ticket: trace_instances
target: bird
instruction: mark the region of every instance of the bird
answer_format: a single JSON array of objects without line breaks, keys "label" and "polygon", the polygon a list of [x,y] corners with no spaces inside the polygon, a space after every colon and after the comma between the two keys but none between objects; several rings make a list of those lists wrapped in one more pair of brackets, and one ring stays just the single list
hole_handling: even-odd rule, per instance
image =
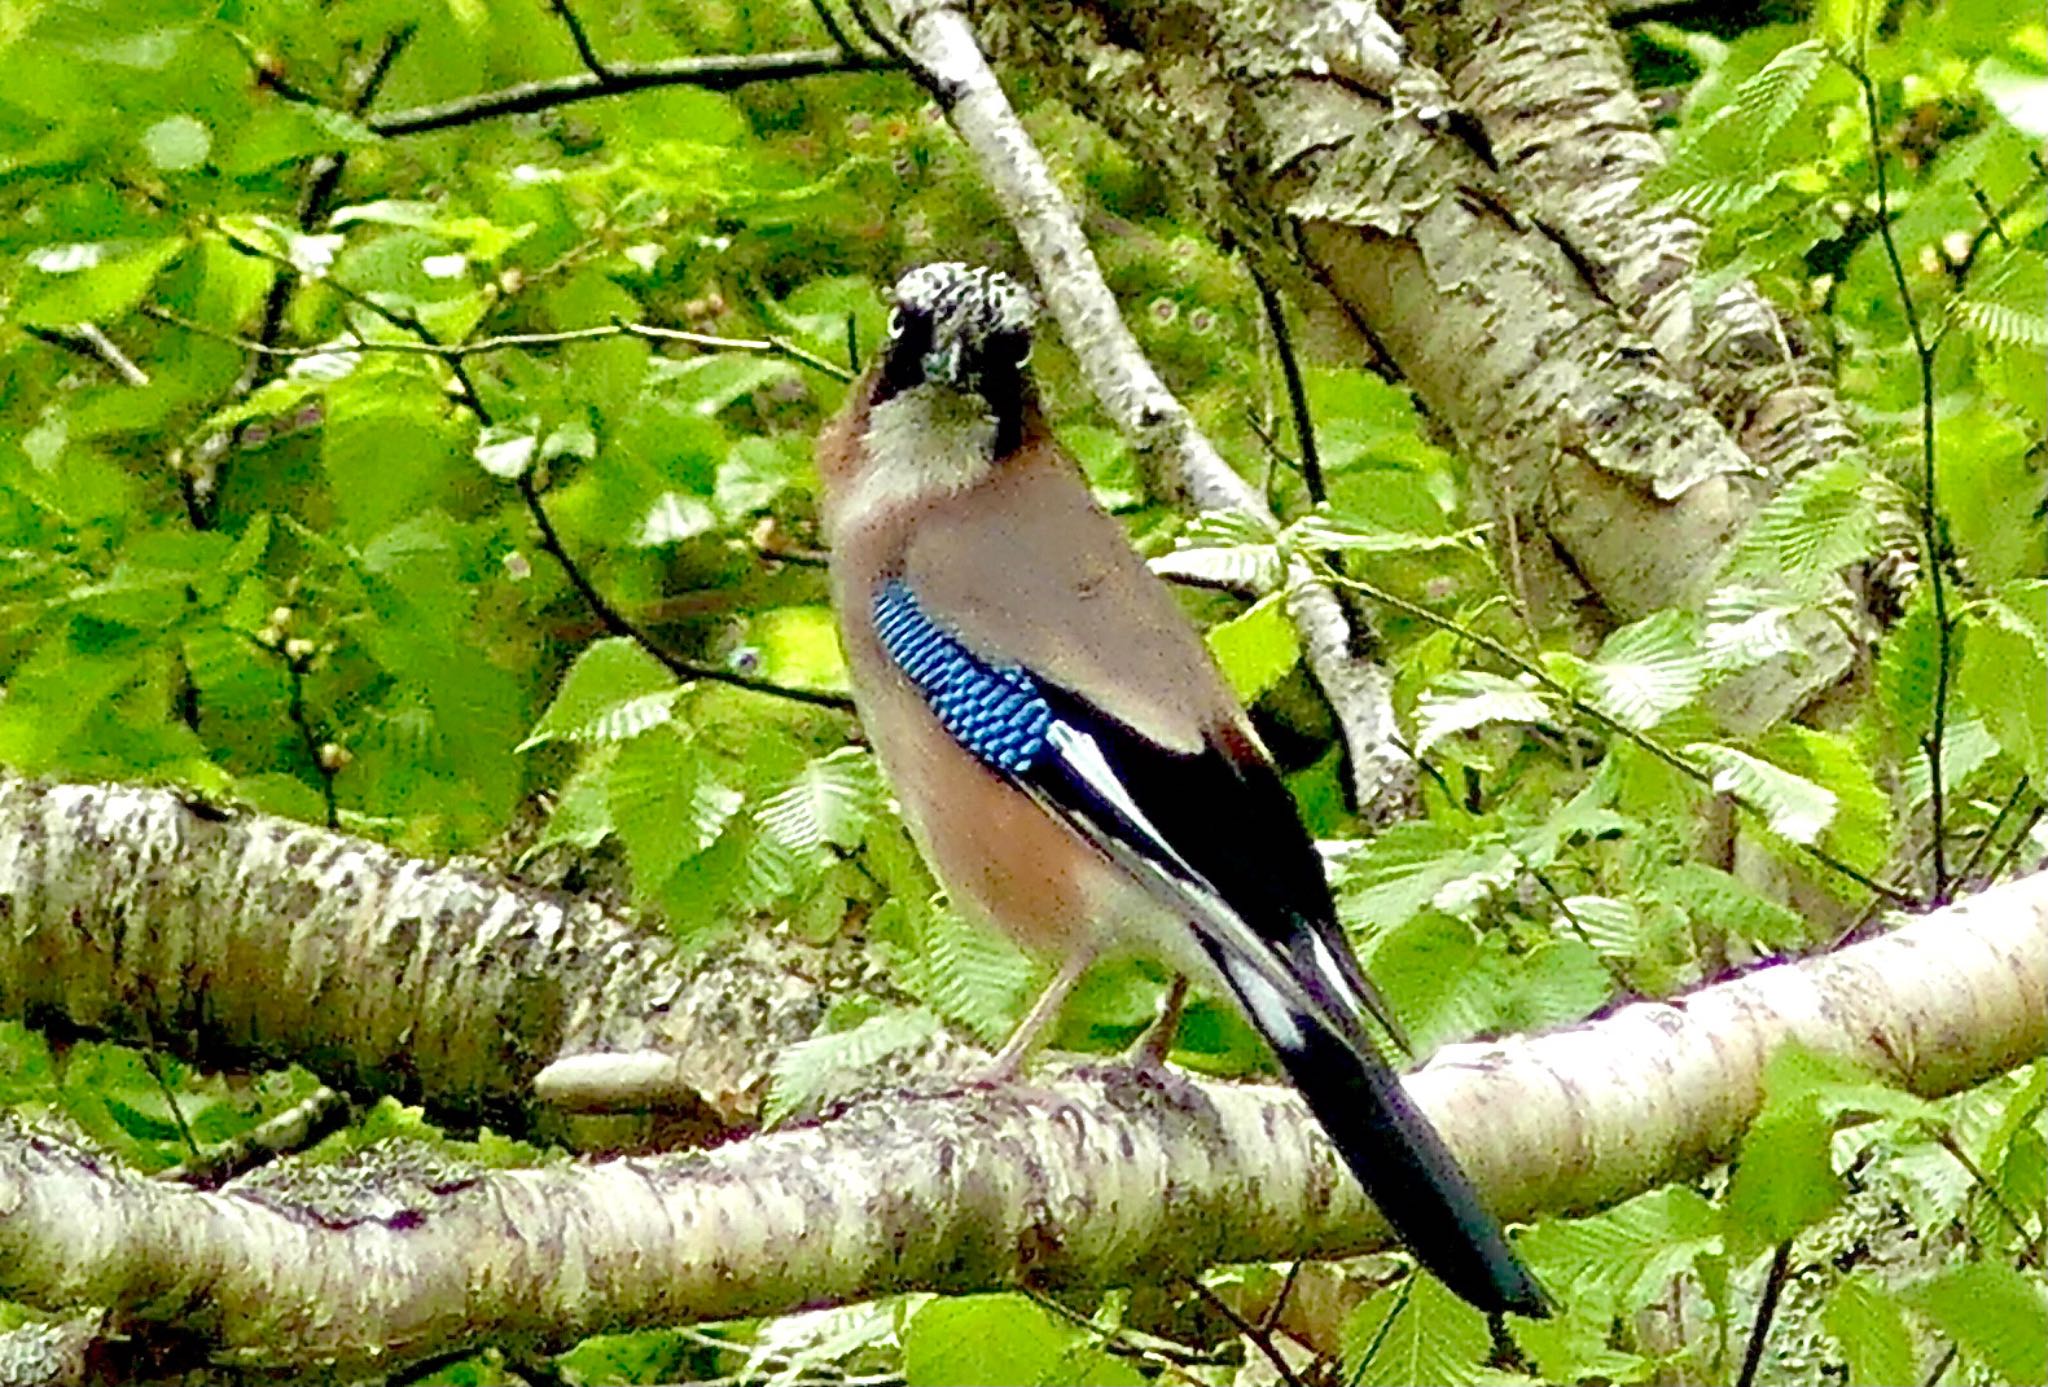
[{"label": "bird", "polygon": [[[1552,1304],[1428,1118],[1411,1101],[1366,1023],[1368,1013],[1401,1037],[1340,926],[1319,855],[1270,756],[1189,618],[1092,495],[1076,463],[1050,431],[1027,367],[1039,312],[1035,295],[1014,277],[985,267],[943,261],[911,269],[895,283],[886,342],[817,441],[821,522],[829,553],[830,584],[857,713],[914,840],[954,903],[1064,965],[997,1056],[991,1078],[1010,1078],[1090,962],[1109,954],[1147,955],[1233,1001],[1262,1036],[1353,1174],[1421,1264],[1480,1310],[1544,1317]],[[1170,1030],[1185,983],[1177,981],[1160,1024]],[[1164,1060],[1155,1027],[1147,1055]]]}]

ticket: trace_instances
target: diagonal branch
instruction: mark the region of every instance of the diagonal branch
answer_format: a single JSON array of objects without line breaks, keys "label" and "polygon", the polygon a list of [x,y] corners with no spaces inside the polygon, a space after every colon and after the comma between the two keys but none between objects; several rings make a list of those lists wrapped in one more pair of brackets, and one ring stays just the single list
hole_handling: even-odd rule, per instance
[{"label": "diagonal branch", "polygon": [[[1091,391],[1146,465],[1156,488],[1185,509],[1239,511],[1275,526],[1265,499],[1226,463],[1143,355],[1099,269],[1075,212],[1010,105],[960,11],[915,0],[889,0],[909,52],[979,164],[984,180],[1010,220],[1048,303]],[[1343,731],[1356,804],[1369,820],[1392,817],[1412,788],[1412,762],[1399,751],[1387,672],[1364,656],[1337,595],[1300,562],[1286,575],[1287,607],[1302,639],[1305,661],[1317,679]]]}]

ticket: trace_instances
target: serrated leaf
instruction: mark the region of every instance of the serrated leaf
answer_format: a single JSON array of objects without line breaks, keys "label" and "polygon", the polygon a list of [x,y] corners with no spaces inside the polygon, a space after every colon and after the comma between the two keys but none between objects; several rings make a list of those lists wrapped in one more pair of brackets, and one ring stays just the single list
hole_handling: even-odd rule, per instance
[{"label": "serrated leaf", "polygon": [[1619,629],[1609,636],[1586,670],[1589,693],[1595,705],[1630,729],[1645,732],[1692,701],[1704,685],[1707,667],[1691,617],[1680,611],[1665,611]]},{"label": "serrated leaf", "polygon": [[1684,862],[1658,876],[1656,886],[1660,895],[1683,909],[1690,917],[1720,933],[1759,943],[1772,950],[1792,950],[1807,944],[1808,927],[1805,918],[1787,906],[1763,897],[1734,875],[1704,863]]},{"label": "serrated leaf", "polygon": [[1691,1270],[1701,1257],[1719,1253],[1723,1245],[1722,1220],[1718,1211],[1695,1191],[1680,1184],[1645,1193],[1601,1214],[1579,1219],[1548,1219],[1538,1222],[1517,1240],[1517,1247],[1537,1274],[1574,1312],[1610,1314],[1630,1311],[1665,1293],[1672,1276]]},{"label": "serrated leaf", "polygon": [[1636,906],[1630,901],[1599,895],[1577,895],[1565,899],[1562,906],[1578,924],[1586,939],[1604,958],[1627,961],[1642,950],[1643,919]]},{"label": "serrated leaf", "polygon": [[1989,1262],[1974,1262],[1943,1273],[1906,1291],[1908,1302],[1969,1355],[1991,1370],[2002,1383],[2039,1383],[2048,1369],[2048,1302],[2038,1284],[2010,1266]]},{"label": "serrated leaf", "polygon": [[548,707],[518,750],[527,750],[553,739],[577,742],[622,742],[669,721],[682,691],[667,670],[630,638],[612,637],[593,642],[575,659]]},{"label": "serrated leaf", "polygon": [[1836,795],[1811,781],[1743,751],[1715,743],[1698,742],[1685,747],[1686,754],[1712,770],[1712,787],[1716,792],[1730,794],[1762,813],[1772,831],[1796,843],[1813,844],[1834,820],[1837,807]]},{"label": "serrated leaf", "polygon": [[1414,714],[1416,755],[1423,755],[1444,738],[1494,722],[1538,723],[1551,715],[1545,695],[1525,683],[1486,672],[1460,670],[1437,679],[1418,698]]},{"label": "serrated leaf", "polygon": [[611,816],[633,866],[636,888],[645,896],[659,891],[680,866],[713,846],[743,802],[743,794],[722,784],[710,774],[706,757],[665,726],[618,746],[608,782],[608,803]]},{"label": "serrated leaf", "polygon": [[764,1108],[764,1124],[770,1127],[779,1126],[797,1112],[815,1112],[836,1092],[836,1081],[854,1076],[896,1053],[924,1043],[936,1033],[939,1023],[931,1013],[921,1010],[895,1010],[868,1019],[849,1030],[819,1035],[783,1048],[777,1053],[771,1071],[771,1086]]},{"label": "serrated leaf", "polygon": [[1053,1319],[1045,1310],[1020,1294],[1001,1294],[933,1299],[913,1315],[903,1335],[903,1373],[906,1387],[1000,1387],[1039,1383],[1055,1372],[1078,1333]]},{"label": "serrated leaf", "polygon": [[1425,534],[1377,529],[1335,517],[1324,511],[1318,511],[1295,522],[1283,531],[1283,537],[1290,546],[1298,550],[1317,551],[1338,551],[1369,554],[1423,553],[1455,548],[1471,548],[1481,531],[1467,530],[1451,534]]},{"label": "serrated leaf", "polygon": [[770,836],[796,850],[810,852],[828,845],[847,850],[857,849],[882,801],[881,781],[872,755],[863,748],[846,747],[809,763],[789,784],[765,801],[754,816]]},{"label": "serrated leaf", "polygon": [[1849,1372],[1849,1387],[1884,1387],[1916,1380],[1918,1362],[1912,1335],[1899,1310],[1895,1295],[1881,1286],[1867,1272],[1857,1272],[1840,1282],[1829,1296],[1823,1315],[1823,1326],[1841,1350]]},{"label": "serrated leaf", "polygon": [[967,920],[949,910],[933,910],[923,922],[920,997],[943,1016],[966,1027],[985,1043],[993,1044],[1003,1040],[1032,997],[1042,973],[1034,961],[1003,936]]},{"label": "serrated leaf", "polygon": [[1956,687],[1980,713],[1993,736],[2036,785],[2048,784],[2048,700],[2039,696],[2048,683],[2048,644],[2043,643],[2048,624],[2048,584],[2029,584],[2013,589],[2014,602],[1987,602],[1968,630]]},{"label": "serrated leaf", "polygon": [[1760,511],[1737,544],[1729,562],[1731,573],[1761,575],[1796,593],[1816,598],[1829,592],[1842,569],[1867,557],[1874,550],[1879,532],[1876,509],[1867,472],[1855,462],[1842,460],[1818,465],[1794,478]]},{"label": "serrated leaf", "polygon": [[1448,887],[1482,873],[1497,863],[1505,848],[1498,838],[1473,839],[1448,827],[1418,819],[1394,824],[1340,861],[1337,889],[1343,918],[1371,936],[1398,926],[1429,906]]},{"label": "serrated leaf", "polygon": [[1286,611],[1283,594],[1275,592],[1259,600],[1242,613],[1209,629],[1203,637],[1240,701],[1252,703],[1281,680],[1299,660],[1298,638]]},{"label": "serrated leaf", "polygon": [[1375,1293],[1347,1318],[1342,1335],[1343,1380],[1352,1387],[1414,1387],[1418,1384],[1446,1387],[1475,1383],[1487,1374],[1491,1338],[1484,1315],[1452,1294],[1432,1276],[1418,1271],[1408,1282]]},{"label": "serrated leaf", "polygon": [[1184,530],[1174,551],[1150,560],[1151,569],[1164,578],[1180,577],[1243,591],[1261,591],[1277,586],[1283,569],[1276,535],[1256,518],[1239,511],[1207,511],[1197,516]]},{"label": "serrated leaf", "polygon": [[1916,748],[1931,729],[1939,662],[1939,633],[1929,589],[1923,584],[1914,594],[1905,613],[1885,637],[1878,657],[1877,682],[1881,701],[1902,750]]},{"label": "serrated leaf", "polygon": [[1782,590],[1731,583],[1718,589],[1707,599],[1703,632],[1703,655],[1709,670],[1721,674],[1740,673],[1803,648],[1794,622],[1799,613],[1812,607],[1810,601]]}]

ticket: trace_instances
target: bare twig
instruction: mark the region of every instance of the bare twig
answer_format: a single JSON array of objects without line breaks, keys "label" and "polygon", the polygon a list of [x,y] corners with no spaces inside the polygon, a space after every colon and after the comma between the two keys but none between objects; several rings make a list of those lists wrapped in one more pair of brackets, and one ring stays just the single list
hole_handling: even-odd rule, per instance
[{"label": "bare twig", "polygon": [[1776,1312],[1787,1274],[1792,1243],[1789,1239],[1778,1244],[1773,1254],[1763,1291],[1735,1387],[1753,1387],[1770,1327]]},{"label": "bare twig", "polygon": [[820,75],[898,70],[899,64],[891,58],[827,48],[752,54],[685,57],[641,64],[618,63],[606,66],[604,79],[587,70],[563,77],[520,83],[495,91],[370,117],[365,122],[371,130],[388,138],[455,128],[505,116],[533,113],[597,98],[669,86],[692,86],[711,91],[728,91],[757,82],[775,82]]},{"label": "bare twig", "polygon": [[[1257,492],[1224,461],[1140,350],[1094,258],[1075,210],[1011,107],[959,9],[917,0],[889,0],[916,71],[923,73],[1013,227],[1050,307],[1094,397],[1147,465],[1154,487],[1187,508],[1242,512],[1272,524],[1271,512]],[[1354,799],[1367,818],[1389,818],[1404,805],[1412,783],[1412,766],[1396,745],[1390,680],[1385,671],[1360,653],[1352,626],[1336,593],[1299,562],[1285,584],[1288,611],[1301,635],[1303,654],[1342,728]]]},{"label": "bare twig", "polygon": [[597,54],[580,19],[567,0],[550,0],[550,6],[566,28],[581,60],[590,74],[594,76],[602,86],[609,87],[613,79],[610,70]]},{"label": "bare twig", "polygon": [[1247,259],[1246,264],[1259,294],[1272,331],[1292,410],[1302,479],[1312,501],[1320,505],[1327,499],[1311,415],[1302,374],[1294,351],[1283,300],[1268,279]]},{"label": "bare twig", "polygon": [[710,351],[727,351],[781,357],[843,382],[853,378],[847,369],[783,337],[735,338],[621,320],[610,324],[546,332],[505,334],[451,343],[437,341],[368,339],[351,330],[341,340],[310,346],[274,346],[222,330],[154,305],[146,305],[140,310],[144,315],[195,334],[230,343],[276,358],[300,359],[346,352],[369,352],[437,357],[451,362],[507,350],[526,350],[622,336],[695,346]]},{"label": "bare twig", "polygon": [[350,1097],[323,1085],[304,1100],[226,1143],[221,1143],[178,1166],[159,1173],[159,1178],[211,1189],[275,1156],[307,1149],[352,1122],[357,1108]]},{"label": "bare twig", "polygon": [[144,1046],[138,1052],[164,1099],[183,1143],[192,1156],[197,1157],[200,1152],[199,1144],[186,1119],[176,1093],[171,1087],[163,1071],[160,1058],[153,1046]]},{"label": "bare twig", "polygon": [[150,385],[150,376],[112,341],[98,325],[86,321],[62,329],[30,325],[24,328],[32,336],[68,351],[96,360],[118,375],[125,384],[139,388]]},{"label": "bare twig", "polygon": [[539,533],[541,546],[558,564],[588,608],[609,632],[632,640],[679,679],[710,681],[838,711],[852,711],[852,700],[844,695],[781,685],[683,659],[661,645],[618,610],[591,582],[567,551],[546,510],[531,471],[520,475],[516,487]]},{"label": "bare twig", "polygon": [[1303,1380],[1280,1351],[1266,1325],[1254,1323],[1244,1317],[1221,1296],[1199,1279],[1190,1277],[1184,1280],[1208,1306],[1226,1319],[1241,1336],[1256,1347],[1272,1366],[1287,1387],[1305,1387]]},{"label": "bare twig", "polygon": [[1933,889],[1929,904],[1940,906],[1949,900],[1949,877],[1946,858],[1943,748],[1952,665],[1953,627],[1949,616],[1939,532],[1939,502],[1937,489],[1935,363],[1939,341],[1929,337],[1922,323],[1894,236],[1875,84],[1860,62],[1846,64],[1861,88],[1874,170],[1878,229],[1916,355],[1919,374],[1923,474],[1918,517],[1937,630],[1936,674],[1931,731],[1922,743],[1930,773],[1930,810],[1932,822]]},{"label": "bare twig", "polygon": [[1970,856],[1958,871],[1956,877],[1958,883],[1965,883],[1972,878],[1991,844],[2009,816],[2030,787],[2029,777],[2022,774],[1988,826],[1984,830]]}]

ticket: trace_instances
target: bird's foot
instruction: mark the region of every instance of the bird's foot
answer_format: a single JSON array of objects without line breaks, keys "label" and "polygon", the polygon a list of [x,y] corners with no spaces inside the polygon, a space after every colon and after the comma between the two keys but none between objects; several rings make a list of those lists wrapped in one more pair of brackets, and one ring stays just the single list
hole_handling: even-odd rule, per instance
[{"label": "bird's foot", "polygon": [[1188,987],[1187,978],[1176,975],[1160,1013],[1146,1030],[1125,1053],[1125,1062],[1131,1067],[1150,1074],[1166,1070],[1168,1058],[1175,1045]]}]

